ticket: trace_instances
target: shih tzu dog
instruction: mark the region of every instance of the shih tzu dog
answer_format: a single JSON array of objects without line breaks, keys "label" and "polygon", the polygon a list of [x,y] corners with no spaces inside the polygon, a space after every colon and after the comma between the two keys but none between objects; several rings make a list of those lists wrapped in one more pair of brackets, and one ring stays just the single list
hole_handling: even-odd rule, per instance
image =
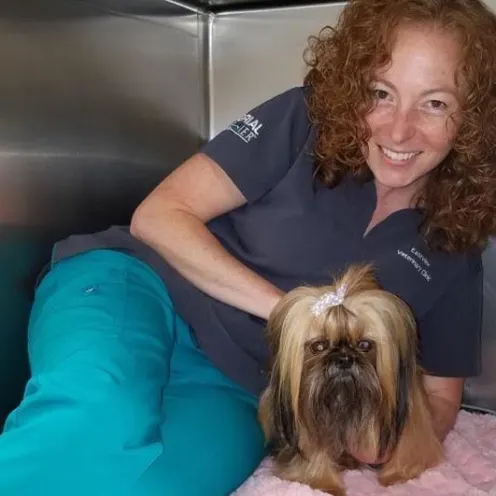
[{"label": "shih tzu dog", "polygon": [[378,474],[380,483],[386,485],[409,480],[442,460],[442,446],[435,434],[422,381],[422,372],[416,361],[417,337],[415,321],[407,305],[397,297],[379,288],[370,266],[351,266],[334,285],[325,287],[299,287],[288,293],[272,312],[267,325],[269,342],[272,352],[272,365],[269,385],[262,395],[259,408],[259,418],[275,462],[276,474],[283,479],[300,482],[337,496],[345,495],[341,474],[344,469],[358,468],[360,464],[352,453],[366,453],[386,461],[380,466]]}]

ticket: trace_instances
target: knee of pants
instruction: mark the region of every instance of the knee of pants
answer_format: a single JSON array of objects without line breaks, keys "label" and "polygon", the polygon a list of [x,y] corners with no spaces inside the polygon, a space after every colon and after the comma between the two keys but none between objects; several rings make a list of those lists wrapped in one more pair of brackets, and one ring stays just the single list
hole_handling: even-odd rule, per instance
[{"label": "knee of pants", "polygon": [[173,322],[175,318],[165,290],[156,276],[147,266],[132,258],[116,252],[93,252],[56,265],[38,287],[29,325],[29,346],[31,367],[33,372],[20,405],[7,419],[6,426],[11,440],[14,432],[20,446],[28,446],[30,437],[40,446],[40,456],[66,445],[79,446],[80,451],[85,447],[118,452],[125,447],[144,445],[157,440],[162,390],[169,375],[169,362],[173,340]]},{"label": "knee of pants", "polygon": [[30,364],[34,372],[49,370],[82,349],[92,354],[91,359],[110,368],[115,376],[130,377],[138,373],[142,375],[167,375],[168,361],[174,343],[176,327],[179,321],[172,307],[167,291],[155,273],[142,262],[118,252],[95,251],[60,262],[47,274],[37,290],[28,328]]}]

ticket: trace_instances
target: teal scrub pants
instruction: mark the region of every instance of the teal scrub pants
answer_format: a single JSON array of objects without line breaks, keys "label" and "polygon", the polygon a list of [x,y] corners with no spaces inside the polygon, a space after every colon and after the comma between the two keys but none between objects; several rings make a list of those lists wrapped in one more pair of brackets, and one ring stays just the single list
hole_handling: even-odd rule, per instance
[{"label": "teal scrub pants", "polygon": [[9,416],[0,439],[0,496],[222,496],[230,494],[249,476],[264,456],[263,436],[257,421],[257,399],[217,370],[195,344],[189,328],[174,311],[170,298],[160,278],[146,264],[121,252],[106,250],[96,250],[58,262],[44,278],[37,290],[29,324],[29,355],[32,372],[22,402]]}]

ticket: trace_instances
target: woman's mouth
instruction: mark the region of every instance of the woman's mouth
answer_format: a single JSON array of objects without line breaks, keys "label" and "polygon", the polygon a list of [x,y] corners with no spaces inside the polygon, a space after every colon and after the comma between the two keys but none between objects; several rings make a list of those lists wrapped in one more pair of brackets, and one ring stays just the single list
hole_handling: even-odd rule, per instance
[{"label": "woman's mouth", "polygon": [[378,147],[382,154],[390,161],[398,163],[404,163],[409,161],[418,155],[423,152],[416,151],[414,152],[400,152],[389,149],[378,144]]}]

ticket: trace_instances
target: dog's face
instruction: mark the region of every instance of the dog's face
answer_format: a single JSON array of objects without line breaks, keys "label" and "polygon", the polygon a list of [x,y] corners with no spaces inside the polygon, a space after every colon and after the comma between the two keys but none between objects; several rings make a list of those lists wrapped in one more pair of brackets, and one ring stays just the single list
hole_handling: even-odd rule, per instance
[{"label": "dog's face", "polygon": [[268,325],[274,360],[270,386],[264,396],[273,395],[274,422],[265,422],[266,434],[277,442],[300,449],[304,446],[332,448],[334,457],[343,456],[351,447],[370,449],[382,454],[396,441],[403,426],[408,406],[409,383],[415,367],[415,324],[410,312],[403,302],[389,293],[380,290],[368,267],[347,272],[345,279],[338,283],[347,287],[346,297],[341,304],[322,307],[317,313],[312,310],[328,295],[340,290],[336,286],[323,288],[298,288],[287,295],[274,311]]},{"label": "dog's face", "polygon": [[435,433],[422,379],[422,372],[416,363],[417,342],[415,321],[406,304],[390,293],[380,290],[368,265],[349,268],[335,285],[322,288],[300,287],[287,294],[276,307],[268,321],[268,336],[273,356],[270,381],[260,400],[259,417],[276,462],[276,473],[283,478],[308,484],[312,487],[340,496],[345,494],[341,472],[343,468],[357,467],[356,454],[365,454],[373,459],[387,455],[379,474],[380,483],[386,485],[415,477],[442,459],[442,447]]},{"label": "dog's face", "polygon": [[372,337],[361,331],[353,333],[350,329],[338,329],[334,328],[324,329],[328,332],[309,338],[304,345],[300,387],[300,401],[299,408],[308,430],[315,430],[315,438],[324,440],[332,419],[332,424],[342,426],[360,421],[359,417],[370,417],[370,413],[378,409],[382,398],[380,379],[377,369],[378,344]]}]

